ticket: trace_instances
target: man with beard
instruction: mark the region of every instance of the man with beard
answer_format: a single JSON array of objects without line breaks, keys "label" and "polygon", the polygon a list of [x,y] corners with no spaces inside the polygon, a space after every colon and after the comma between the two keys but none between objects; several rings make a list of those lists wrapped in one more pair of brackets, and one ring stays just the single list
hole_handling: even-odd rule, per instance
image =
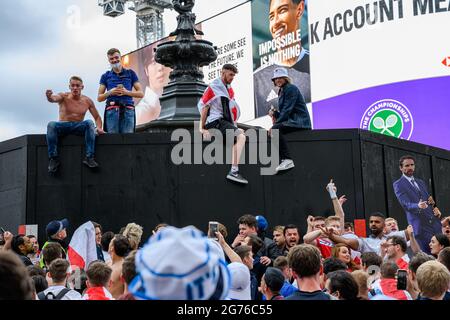
[{"label": "man with beard", "polygon": [[411,156],[407,155],[400,158],[399,162],[400,170],[402,173],[402,177],[393,183],[394,191],[399,202],[405,211],[407,216],[408,223],[413,226],[415,233],[415,237],[422,251],[430,254],[429,242],[433,235],[441,233],[440,213],[439,209],[433,205],[435,204],[428,190],[425,182],[414,177],[415,167],[415,158]]},{"label": "man with beard", "polygon": [[300,234],[297,226],[292,224],[288,224],[290,225],[285,226],[284,230],[285,246],[283,251],[283,255],[287,256],[291,248],[299,244],[300,242]]},{"label": "man with beard", "polygon": [[[371,233],[368,238],[351,239],[347,239],[335,234],[332,229],[326,228],[322,229],[323,233],[327,235],[330,239],[336,243],[344,243],[353,250],[361,251],[361,253],[370,252],[374,252],[381,255],[381,247],[386,241],[387,237],[384,233],[385,223],[385,217],[382,213],[376,212],[370,215],[369,222],[369,227]],[[398,236],[404,239],[409,240],[409,233],[405,231],[391,232],[388,236]]]},{"label": "man with beard", "polygon": [[396,263],[399,269],[407,270],[410,259],[406,253],[407,247],[406,241],[402,238],[397,236],[393,236],[388,238],[384,247],[384,253],[387,259],[392,261]]},{"label": "man with beard", "polygon": [[240,115],[240,109],[235,99],[235,94],[231,84],[239,70],[232,64],[226,64],[222,67],[221,76],[212,81],[204,93],[198,104],[198,108],[200,113],[199,131],[206,140],[211,139],[210,129],[216,129],[222,134],[223,142],[226,143],[227,132],[231,132],[234,138],[232,149],[232,164],[231,169],[226,178],[232,181],[243,184],[248,184],[248,182],[239,172],[239,161],[245,145],[246,139],[245,132],[237,127],[237,121]]},{"label": "man with beard", "polygon": [[[278,257],[283,255],[283,251],[285,247],[284,228],[284,226],[276,226],[273,230],[273,243],[268,246],[267,249],[267,255],[262,257],[261,256],[261,261],[267,265],[268,265],[272,264],[274,260]],[[268,258],[269,263],[265,263]]]},{"label": "man with beard", "polygon": [[21,234],[14,236],[12,239],[11,248],[13,252],[15,252],[24,264],[25,266],[29,266],[32,265],[32,261],[28,257],[27,255],[33,253],[34,251],[33,244],[30,239],[26,236],[22,234]]}]

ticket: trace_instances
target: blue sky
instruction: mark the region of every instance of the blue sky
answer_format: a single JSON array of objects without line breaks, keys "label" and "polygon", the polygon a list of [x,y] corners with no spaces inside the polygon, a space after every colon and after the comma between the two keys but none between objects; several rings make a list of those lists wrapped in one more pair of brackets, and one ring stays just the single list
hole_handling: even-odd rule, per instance
[{"label": "blue sky", "polygon": [[[96,101],[96,94],[101,74],[109,67],[105,53],[110,47],[118,47],[124,54],[136,49],[134,12],[129,11],[124,15],[114,19],[103,16],[97,0],[47,0],[43,2],[34,0],[7,0],[2,2],[0,13],[0,38],[2,42],[0,49],[0,66],[2,73],[0,80],[0,91],[2,99],[0,106],[0,141],[28,134],[45,134],[47,122],[58,119],[58,106],[47,102],[44,94],[46,89],[51,89],[55,92],[68,92],[68,80],[71,75],[79,75],[84,79],[85,89],[83,93]],[[246,0],[197,0],[194,10],[199,21],[230,8]],[[166,33],[170,33],[176,26],[176,12],[168,11],[165,15]],[[103,115],[103,106],[97,103],[97,107]]]}]

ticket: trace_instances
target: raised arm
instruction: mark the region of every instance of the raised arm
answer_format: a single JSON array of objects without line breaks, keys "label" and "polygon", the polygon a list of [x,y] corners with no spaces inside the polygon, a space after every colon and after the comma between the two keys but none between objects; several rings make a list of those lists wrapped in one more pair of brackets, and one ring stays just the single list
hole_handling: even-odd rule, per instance
[{"label": "raised arm", "polygon": [[310,232],[304,235],[303,240],[305,244],[309,244],[316,245],[316,241],[315,241],[322,233],[322,231],[320,230],[317,230]]},{"label": "raised arm", "polygon": [[48,102],[53,103],[59,103],[63,101],[64,99],[63,95],[61,94],[53,94],[53,91],[50,89],[46,91],[46,95]]},{"label": "raised arm", "polygon": [[[345,219],[345,214],[342,207],[340,199],[338,199],[337,194],[337,189],[334,183],[332,178],[326,188],[330,195],[331,200],[332,200],[334,211],[336,216],[340,218],[341,233],[342,232],[344,231]],[[345,200],[345,196],[343,196],[344,198]]]},{"label": "raised arm", "polygon": [[309,215],[307,219],[307,232],[305,233],[309,233],[313,231],[314,231],[313,228],[314,217],[311,215]]},{"label": "raised arm", "polygon": [[411,250],[412,250],[414,254],[415,254],[421,251],[420,247],[417,242],[415,238],[414,233],[413,226],[411,225],[409,225],[405,231],[407,238],[409,238]]},{"label": "raised arm", "polygon": [[218,241],[222,248],[224,252],[227,256],[231,262],[238,262],[242,263],[242,259],[240,257],[226,242],[223,236],[220,232],[216,232],[216,235],[218,239]]},{"label": "raised arm", "polygon": [[353,250],[358,251],[359,247],[359,241],[356,239],[347,239],[343,237],[336,234],[330,230],[321,228],[321,229],[330,239],[331,240],[336,243],[342,243],[346,245],[352,249]]}]

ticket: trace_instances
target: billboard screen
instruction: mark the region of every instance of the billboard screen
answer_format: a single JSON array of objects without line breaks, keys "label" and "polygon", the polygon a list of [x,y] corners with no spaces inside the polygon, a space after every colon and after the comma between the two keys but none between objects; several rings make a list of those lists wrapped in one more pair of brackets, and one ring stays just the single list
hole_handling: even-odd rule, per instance
[{"label": "billboard screen", "polygon": [[[218,49],[219,58],[214,63],[203,68],[206,84],[220,76],[220,70],[224,63],[234,63],[240,70],[232,85],[242,112],[239,122],[263,127],[269,129],[272,124],[267,112],[271,106],[277,107],[278,93],[271,80],[274,68],[278,66],[288,67],[291,77],[304,96],[312,119],[314,129],[359,128],[450,150],[450,112],[448,106],[450,99],[450,42],[443,40],[450,25],[450,7],[443,1],[415,0],[409,1],[394,0],[363,1],[345,0],[336,1],[322,0],[252,0],[205,21],[198,25],[205,33],[204,39],[211,41]],[[137,101],[137,124],[142,124],[158,118],[160,110],[159,98],[171,70],[155,63],[153,57],[157,43],[127,55],[128,66],[137,71],[142,84],[146,89],[144,99]]]},{"label": "billboard screen", "polygon": [[253,64],[254,76],[255,116],[257,118],[266,116],[271,106],[278,108],[278,93],[271,80],[275,68],[282,66],[288,68],[288,72],[294,84],[298,86],[308,104],[311,100],[310,71],[310,62],[308,34],[308,11],[304,1],[280,0],[253,0],[252,5]]},{"label": "billboard screen", "polygon": [[444,33],[450,26],[450,8],[441,1],[428,1],[416,0],[410,1],[384,0],[375,2],[367,0],[356,2],[352,0],[329,1],[325,0],[317,0],[310,3],[311,71],[314,129],[359,128],[372,131],[390,136],[414,141],[450,150],[450,110],[447,105],[450,100],[450,69],[446,57],[450,55],[450,43],[442,40]]}]

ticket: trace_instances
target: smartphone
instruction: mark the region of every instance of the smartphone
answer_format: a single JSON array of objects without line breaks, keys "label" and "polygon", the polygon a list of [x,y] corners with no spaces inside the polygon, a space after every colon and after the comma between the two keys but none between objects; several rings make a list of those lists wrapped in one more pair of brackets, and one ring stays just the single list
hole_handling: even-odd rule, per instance
[{"label": "smartphone", "polygon": [[4,245],[5,244],[4,237],[4,233],[6,232],[1,226],[0,228],[0,245]]},{"label": "smartphone", "polygon": [[208,237],[214,239],[214,240],[218,240],[217,235],[216,237],[216,232],[218,232],[218,222],[214,221],[210,221],[209,224],[209,232]]},{"label": "smartphone", "polygon": [[400,290],[406,290],[407,288],[407,270],[401,269],[400,268],[397,272],[397,289]]}]

